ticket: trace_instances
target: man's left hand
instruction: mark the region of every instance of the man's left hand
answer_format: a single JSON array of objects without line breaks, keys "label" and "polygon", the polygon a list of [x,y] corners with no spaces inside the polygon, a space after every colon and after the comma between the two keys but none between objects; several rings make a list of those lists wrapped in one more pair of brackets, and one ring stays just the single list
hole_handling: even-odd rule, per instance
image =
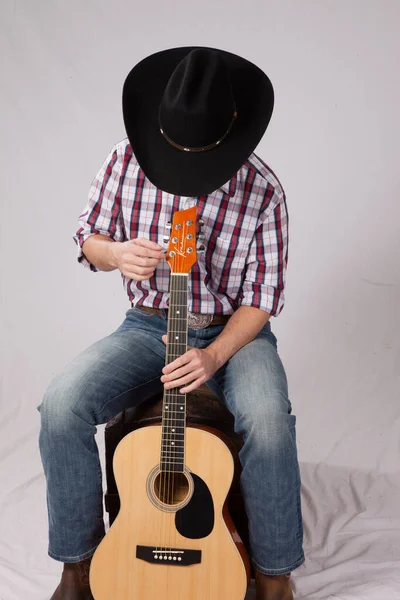
[{"label": "man's left hand", "polygon": [[[188,351],[167,365],[162,369],[163,375],[160,380],[164,383],[164,388],[171,389],[185,384],[189,384],[179,390],[180,393],[185,394],[192,391],[211,378],[218,369],[218,365],[212,355],[205,349],[192,348],[188,346]],[[166,345],[167,341],[167,335],[162,335],[162,340]]]}]

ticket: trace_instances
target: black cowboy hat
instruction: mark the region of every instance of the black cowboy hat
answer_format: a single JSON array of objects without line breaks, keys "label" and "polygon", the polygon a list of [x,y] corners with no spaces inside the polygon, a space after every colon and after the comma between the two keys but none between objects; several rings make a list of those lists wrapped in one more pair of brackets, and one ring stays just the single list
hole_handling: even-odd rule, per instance
[{"label": "black cowboy hat", "polygon": [[271,117],[274,101],[273,87],[267,75],[255,65],[245,59],[226,51],[202,47],[179,47],[157,52],[139,62],[129,73],[124,83],[122,100],[125,128],[136,159],[147,177],[154,185],[164,191],[181,196],[197,196],[213,192],[231,179],[251,154],[263,136]]}]

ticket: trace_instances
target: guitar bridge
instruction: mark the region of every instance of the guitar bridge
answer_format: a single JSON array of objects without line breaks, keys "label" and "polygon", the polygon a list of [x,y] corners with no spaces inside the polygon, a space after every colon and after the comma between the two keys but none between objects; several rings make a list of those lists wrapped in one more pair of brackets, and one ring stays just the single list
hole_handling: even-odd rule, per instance
[{"label": "guitar bridge", "polygon": [[150,563],[179,566],[187,566],[201,563],[201,550],[181,549],[175,548],[163,549],[151,546],[147,546],[137,545],[136,552],[136,558],[143,560]]}]

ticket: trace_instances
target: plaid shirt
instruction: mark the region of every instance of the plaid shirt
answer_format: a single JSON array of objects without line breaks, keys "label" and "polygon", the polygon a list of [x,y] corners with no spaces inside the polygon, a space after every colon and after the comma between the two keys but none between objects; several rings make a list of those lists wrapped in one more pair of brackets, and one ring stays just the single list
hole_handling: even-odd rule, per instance
[{"label": "plaid shirt", "polygon": [[[170,234],[165,226],[172,218],[174,212],[197,205],[197,218],[205,221],[203,226],[205,253],[197,253],[197,261],[189,272],[188,287],[189,311],[199,313],[232,314],[240,305],[253,306],[276,316],[282,309],[284,302],[284,290],[288,249],[288,216],[284,191],[274,173],[253,153],[233,178],[211,194],[192,198],[172,195],[157,188],[149,181],[135,159],[127,138],[114,146],[91,185],[88,203],[79,219],[80,226],[74,238],[79,248],[78,261],[95,271],[96,267],[88,261],[82,251],[83,242],[94,234],[106,235],[119,242],[140,237],[145,237],[163,246],[163,237]],[[166,261],[160,261],[150,279],[137,281],[123,277],[124,286],[133,305],[168,309],[170,268]]]}]

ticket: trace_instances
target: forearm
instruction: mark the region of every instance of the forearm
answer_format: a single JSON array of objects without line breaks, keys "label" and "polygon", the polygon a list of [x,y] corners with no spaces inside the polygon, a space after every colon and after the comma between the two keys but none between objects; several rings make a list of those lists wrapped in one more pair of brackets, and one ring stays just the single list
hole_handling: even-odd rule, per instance
[{"label": "forearm", "polygon": [[268,321],[270,317],[269,313],[258,308],[246,306],[241,306],[234,313],[225,326],[223,330],[211,344],[206,349],[213,357],[217,363],[219,368],[224,364],[242,347],[254,339],[261,329]]},{"label": "forearm", "polygon": [[108,236],[97,234],[90,237],[82,244],[82,251],[90,262],[101,271],[111,271],[117,268],[115,253],[115,246],[120,242],[116,242]]}]

